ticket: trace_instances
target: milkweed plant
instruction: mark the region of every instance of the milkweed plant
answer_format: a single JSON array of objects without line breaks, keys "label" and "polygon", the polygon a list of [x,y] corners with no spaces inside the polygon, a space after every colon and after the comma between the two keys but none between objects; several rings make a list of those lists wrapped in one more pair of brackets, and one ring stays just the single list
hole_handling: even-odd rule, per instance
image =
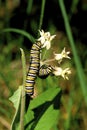
[{"label": "milkweed plant", "polygon": [[[32,100],[30,95],[29,94],[26,98],[25,86],[26,78],[26,68],[25,55],[23,49],[21,49],[23,69],[24,75],[23,86],[22,84],[19,88],[10,99],[13,103],[16,110],[11,126],[11,129],[14,130],[49,130],[54,127],[57,127],[58,120],[57,120],[59,116],[59,109],[61,93],[61,88],[56,85],[56,87],[51,87],[42,93],[40,94]],[[59,53],[53,52],[53,58],[51,59],[42,60],[42,54],[40,51],[40,67],[43,65],[47,65],[48,67],[48,63],[52,68],[51,75],[58,77],[60,76],[65,80],[69,80],[69,76],[71,73],[71,71],[69,67],[68,67],[64,69],[61,66],[63,59],[71,59],[69,55],[70,53],[68,50],[67,52],[65,46],[61,53]],[[50,51],[52,39],[53,40],[56,36],[57,35],[51,35],[50,32],[44,32],[43,30],[39,30],[40,36],[36,41],[41,43],[41,47],[42,49],[45,48],[47,52],[49,49]],[[50,61],[55,62],[56,60],[57,64],[56,66],[50,64]],[[27,110],[26,108],[25,110],[26,106],[25,100],[28,100],[27,107],[28,105]],[[50,74],[49,72],[48,77]],[[21,108],[20,106],[21,103]],[[19,117],[20,114],[20,119]]]},{"label": "milkweed plant", "polygon": [[[53,70],[52,74],[53,73],[55,76],[62,76],[63,78],[68,80],[68,78],[69,80],[68,75],[71,74],[71,71],[69,67],[64,69],[63,70],[61,66],[60,68],[60,65],[63,59],[66,58],[71,59],[69,56],[70,52],[68,50],[68,53],[65,49],[65,46],[61,53],[56,54],[55,52],[54,55],[54,59],[49,59],[43,62],[42,60],[41,63],[41,64],[45,64],[50,61],[55,61],[55,59],[58,63],[58,66],[52,66]],[[40,32],[40,36],[42,36],[37,40],[41,42],[43,46],[41,47],[44,48],[46,47],[46,50],[49,50],[51,47],[51,42],[55,37],[57,35],[53,35],[51,36],[50,32],[45,32],[43,30],[39,31]]]}]

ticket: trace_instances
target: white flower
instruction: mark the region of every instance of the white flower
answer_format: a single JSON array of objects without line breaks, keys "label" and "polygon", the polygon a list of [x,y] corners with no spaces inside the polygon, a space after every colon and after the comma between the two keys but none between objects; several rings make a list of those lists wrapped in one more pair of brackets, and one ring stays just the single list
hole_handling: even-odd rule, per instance
[{"label": "white flower", "polygon": [[62,76],[63,78],[68,80],[69,79],[67,75],[70,74],[71,74],[71,70],[68,68],[64,69],[64,70],[60,67],[55,67],[53,73],[55,76]]},{"label": "white flower", "polygon": [[55,55],[55,59],[58,60],[59,65],[64,57],[65,58],[72,59],[67,55],[71,52],[68,51],[68,52],[65,51],[65,47],[62,52],[59,54],[53,54]]},{"label": "white flower", "polygon": [[42,46],[42,48],[46,47],[47,51],[51,46],[51,42],[54,38],[56,35],[52,35],[51,37],[50,32],[44,32],[42,29],[41,31],[39,30],[41,37],[37,40],[41,42]]}]

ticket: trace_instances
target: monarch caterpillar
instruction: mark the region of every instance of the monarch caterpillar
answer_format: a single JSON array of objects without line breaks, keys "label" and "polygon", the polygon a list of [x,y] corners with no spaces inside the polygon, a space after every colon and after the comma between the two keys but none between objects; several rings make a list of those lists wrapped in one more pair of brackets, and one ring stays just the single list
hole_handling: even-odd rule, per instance
[{"label": "monarch caterpillar", "polygon": [[42,78],[43,79],[47,78],[49,74],[51,74],[53,69],[52,66],[48,65],[44,65],[46,64],[42,65],[39,69],[38,73],[38,77]]},{"label": "monarch caterpillar", "polygon": [[41,46],[41,42],[37,41],[39,42],[34,43],[31,49],[30,56],[30,66],[28,70],[28,72],[26,78],[26,86],[25,84],[26,93],[29,95],[33,95],[34,91],[34,88],[35,80],[37,76],[38,70],[39,72],[40,60],[40,54]]}]

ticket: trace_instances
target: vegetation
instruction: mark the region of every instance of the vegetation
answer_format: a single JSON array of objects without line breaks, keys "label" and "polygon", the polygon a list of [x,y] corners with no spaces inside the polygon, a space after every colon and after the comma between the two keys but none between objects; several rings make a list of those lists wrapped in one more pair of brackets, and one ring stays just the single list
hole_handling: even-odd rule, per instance
[{"label": "vegetation", "polygon": [[[30,0],[22,2],[23,1],[0,1],[0,53],[0,111],[0,129],[3,130],[10,130],[8,129],[17,130],[68,130],[87,130],[87,110],[86,112],[87,106],[87,83],[86,79],[87,55],[86,43],[87,41],[87,31],[86,18],[85,20],[87,9],[87,2],[82,0],[70,0],[72,1],[64,0],[44,0],[40,1]],[[58,77],[50,76],[44,79],[37,78],[34,88],[34,94],[31,100],[30,96],[25,96],[25,86],[26,74],[28,69],[29,63],[30,50],[32,45],[39,36],[38,30],[42,30],[48,31],[52,34],[56,34],[55,39],[49,52],[45,53],[44,51],[45,57],[53,57],[54,52],[59,53],[65,46],[68,51],[70,51],[70,55],[71,59],[69,61],[65,60],[61,67],[70,67],[72,72],[68,80],[64,80],[62,77]]]}]

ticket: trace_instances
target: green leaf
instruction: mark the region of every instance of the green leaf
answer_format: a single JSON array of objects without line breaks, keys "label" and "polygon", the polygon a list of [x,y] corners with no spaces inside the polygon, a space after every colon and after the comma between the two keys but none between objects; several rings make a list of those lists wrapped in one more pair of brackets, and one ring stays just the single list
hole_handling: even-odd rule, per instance
[{"label": "green leaf", "polygon": [[16,110],[15,114],[13,118],[13,120],[11,126],[11,130],[16,130],[17,124],[19,123],[20,115],[20,111],[19,110],[20,106],[21,92],[23,86],[19,86],[19,88],[14,92],[13,97],[12,95],[9,99],[13,104]]},{"label": "green leaf", "polygon": [[[28,113],[25,114],[25,119],[24,117],[25,121],[24,119],[25,123],[24,121],[25,126],[30,122],[32,122],[34,118],[34,112],[30,109],[29,108]],[[30,127],[30,126],[29,125],[29,127]]]},{"label": "green leaf", "polygon": [[[39,118],[40,116],[39,120],[37,119],[35,123],[35,127],[34,125],[35,129],[33,130],[50,130],[54,125],[55,124],[56,126],[58,119],[59,109],[55,109],[54,107],[54,103],[53,105],[54,101],[52,104],[48,105],[48,106],[45,111],[43,110],[45,109],[42,109],[42,113],[44,111],[44,114],[43,115],[39,114]],[[57,104],[59,103],[57,102],[56,102]],[[45,108],[45,107],[44,106],[44,108]]]},{"label": "green leaf", "polygon": [[25,54],[22,48],[20,48],[21,52],[22,68],[24,69],[22,69],[23,73],[23,84],[21,98],[21,102],[20,115],[20,129],[23,130],[24,130],[24,122],[25,108],[25,88],[26,74],[26,65]]},{"label": "green leaf", "polygon": [[2,32],[13,32],[18,33],[28,38],[31,42],[35,42],[35,41],[34,37],[25,31],[20,29],[12,28],[6,28],[8,29],[3,29]]},{"label": "green leaf", "polygon": [[55,96],[56,95],[62,90],[58,87],[53,87],[49,89],[41,94],[36,98],[31,101],[30,105],[30,109],[33,109],[39,106],[47,101],[51,101]]},{"label": "green leaf", "polygon": [[[26,120],[27,120],[26,124],[30,124],[28,125],[26,130],[33,130],[31,129],[38,130],[51,130],[49,129],[53,127],[52,126],[56,125],[57,122],[55,121],[59,121],[56,119],[58,118],[59,110],[60,99],[61,95],[60,96],[61,92],[60,88],[56,87],[55,87],[48,89],[48,90],[41,94],[36,98],[31,101],[30,104],[29,108],[26,115]],[[31,114],[31,110],[32,112],[32,117]],[[31,120],[29,119],[30,117],[31,119]]]}]

